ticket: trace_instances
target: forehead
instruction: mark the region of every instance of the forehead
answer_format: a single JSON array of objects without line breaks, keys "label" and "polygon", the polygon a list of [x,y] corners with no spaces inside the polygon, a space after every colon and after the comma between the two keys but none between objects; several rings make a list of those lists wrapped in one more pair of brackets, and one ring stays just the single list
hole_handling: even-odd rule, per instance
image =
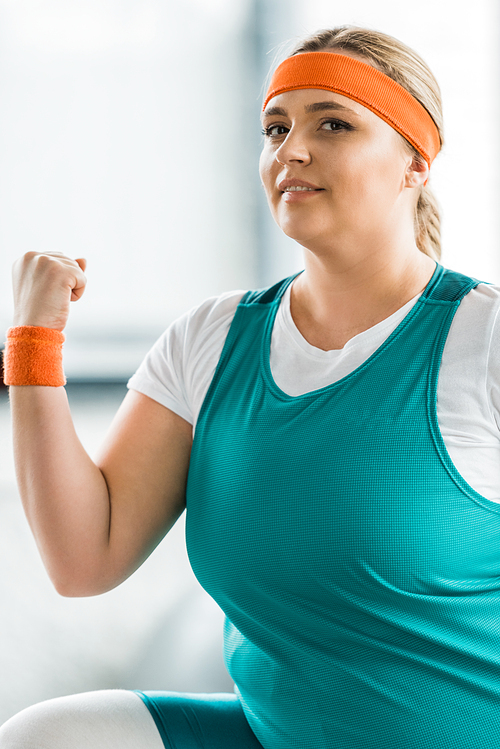
[{"label": "forehead", "polygon": [[327,112],[336,113],[340,116],[351,116],[356,119],[372,117],[379,119],[375,114],[361,104],[343,95],[321,89],[299,89],[284,92],[272,98],[268,103],[265,110],[262,114],[262,118],[275,115],[290,116],[296,116],[300,114],[314,114],[318,112]]}]

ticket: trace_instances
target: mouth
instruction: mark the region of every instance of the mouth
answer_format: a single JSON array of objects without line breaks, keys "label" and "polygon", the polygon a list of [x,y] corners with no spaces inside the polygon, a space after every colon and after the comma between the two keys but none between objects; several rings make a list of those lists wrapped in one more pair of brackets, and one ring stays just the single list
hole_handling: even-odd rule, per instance
[{"label": "mouth", "polygon": [[291,193],[303,193],[324,191],[318,185],[294,178],[292,178],[283,180],[279,183],[278,188],[282,194]]},{"label": "mouth", "polygon": [[292,186],[284,189],[282,192],[286,193],[287,192],[317,192],[322,190],[322,188],[313,188],[301,186]]},{"label": "mouth", "polygon": [[285,180],[279,183],[278,187],[280,191],[280,200],[287,204],[292,204],[306,202],[312,199],[313,195],[317,195],[321,192],[324,192],[324,188],[321,188],[316,185],[300,180],[294,178]]}]

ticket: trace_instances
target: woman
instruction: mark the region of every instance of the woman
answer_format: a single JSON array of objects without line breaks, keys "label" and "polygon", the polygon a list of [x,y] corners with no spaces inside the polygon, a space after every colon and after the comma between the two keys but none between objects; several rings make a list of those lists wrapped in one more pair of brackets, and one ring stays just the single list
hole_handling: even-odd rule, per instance
[{"label": "woman", "polygon": [[40,360],[37,346],[59,352],[70,301],[83,293],[85,262],[54,254],[29,253],[15,266],[16,312],[7,350],[6,379],[10,384],[19,485],[26,512],[50,576],[61,595],[96,595],[117,586],[142,563],[187,506],[187,545],[195,575],[227,614],[224,632],[225,661],[237,687],[234,695],[182,695],[111,690],[51,700],[23,711],[0,730],[0,749],[224,747],[279,749],[471,748],[497,745],[500,732],[500,350],[495,320],[500,304],[500,289],[439,266],[439,215],[428,185],[431,164],[443,144],[439,88],[424,62],[403,44],[379,32],[342,26],[307,39],[275,72],[264,105],[261,177],[273,216],[283,231],[304,246],[304,271],[262,291],[229,293],[207,300],[175,322],[150,352],[134,377],[96,464],[87,456],[74,433],[60,369]]}]

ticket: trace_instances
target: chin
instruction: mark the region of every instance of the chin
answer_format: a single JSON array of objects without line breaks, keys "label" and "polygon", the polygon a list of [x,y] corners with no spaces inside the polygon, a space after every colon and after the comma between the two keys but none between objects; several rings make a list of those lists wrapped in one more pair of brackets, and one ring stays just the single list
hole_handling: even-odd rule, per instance
[{"label": "chin", "polygon": [[317,224],[311,225],[310,221],[305,222],[287,221],[277,222],[279,227],[283,232],[287,236],[299,243],[307,246],[307,243],[314,243],[321,239]]}]

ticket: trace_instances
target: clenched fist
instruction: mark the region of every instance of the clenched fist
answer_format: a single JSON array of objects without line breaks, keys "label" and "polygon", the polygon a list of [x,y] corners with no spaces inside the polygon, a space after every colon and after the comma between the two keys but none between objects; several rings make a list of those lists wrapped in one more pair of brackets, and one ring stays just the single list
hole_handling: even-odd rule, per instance
[{"label": "clenched fist", "polygon": [[65,328],[68,318],[70,301],[77,301],[83,294],[86,284],[86,278],[84,272],[86,268],[86,260],[82,258],[72,259],[58,252],[39,253],[35,252],[28,252],[14,263],[13,270],[14,310],[14,326],[39,326],[61,331]]}]

